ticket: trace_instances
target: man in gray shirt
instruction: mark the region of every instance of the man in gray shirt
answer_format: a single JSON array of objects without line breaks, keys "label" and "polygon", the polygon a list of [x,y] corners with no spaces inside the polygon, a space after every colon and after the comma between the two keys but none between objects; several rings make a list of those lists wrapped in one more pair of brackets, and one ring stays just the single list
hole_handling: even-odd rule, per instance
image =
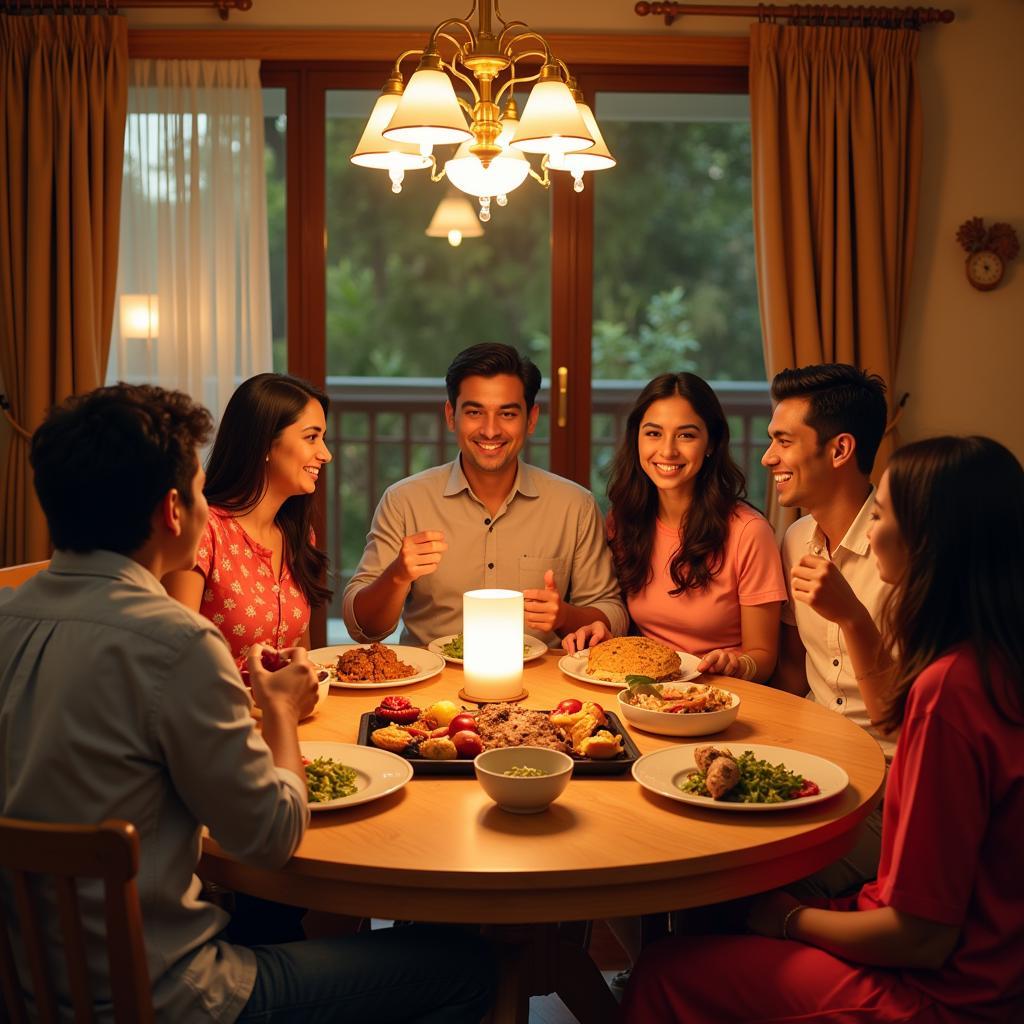
[{"label": "man in gray shirt", "polygon": [[481,587],[523,591],[526,630],[549,644],[586,624],[601,620],[616,635],[626,632],[628,621],[605,539],[601,514],[590,492],[568,480],[521,462],[518,456],[540,413],[534,401],[542,379],[538,368],[508,345],[480,344],[460,352],[447,370],[445,416],[461,452],[454,462],[422,472],[388,487],[377,508],[360,564],[345,591],[342,616],[351,635],[360,642],[383,639],[404,619],[403,638],[425,646],[432,638],[462,631],[462,594]]},{"label": "man in gray shirt", "polygon": [[[153,1002],[159,1020],[168,1022],[262,1020],[315,1022],[339,1019],[405,1020],[432,1010],[431,1021],[478,1021],[487,1004],[491,970],[486,950],[457,933],[401,929],[342,939],[247,948],[223,941],[227,913],[202,899],[197,876],[201,824],[232,856],[269,869],[285,864],[300,843],[310,817],[296,724],[316,703],[316,677],[301,648],[282,652],[289,664],[274,673],[262,668],[259,646],[249,654],[252,694],[262,710],[262,735],[253,725],[251,701],[218,628],[169,597],[159,581],[166,572],[191,567],[207,514],[197,450],[212,428],[208,412],[181,393],[118,384],[55,408],[31,440],[35,484],[57,550],[50,564],[0,607],[0,814],[37,821],[95,824],[106,818],[130,819],[140,832],[141,851],[138,884]],[[97,1019],[111,1019],[102,901],[95,887],[82,886],[82,908]],[[51,967],[61,1005],[68,1006],[68,982],[56,953],[60,942],[55,909],[42,920],[55,953]],[[0,900],[12,897],[0,884]]]}]

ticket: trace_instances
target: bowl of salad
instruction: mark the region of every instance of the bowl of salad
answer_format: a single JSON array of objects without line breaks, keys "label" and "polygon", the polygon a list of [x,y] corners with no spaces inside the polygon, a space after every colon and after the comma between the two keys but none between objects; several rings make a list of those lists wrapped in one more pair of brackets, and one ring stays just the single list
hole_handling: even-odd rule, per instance
[{"label": "bowl of salad", "polygon": [[701,736],[720,732],[733,723],[739,714],[740,697],[731,691],[709,684],[679,682],[659,683],[645,676],[628,676],[626,681],[629,685],[618,693],[620,716],[635,727],[643,731],[667,736]]},{"label": "bowl of salad", "polygon": [[516,814],[542,813],[565,790],[571,778],[574,765],[573,759],[565,753],[549,748],[530,746],[514,746],[486,750],[474,758],[474,773],[485,793],[503,809]]}]

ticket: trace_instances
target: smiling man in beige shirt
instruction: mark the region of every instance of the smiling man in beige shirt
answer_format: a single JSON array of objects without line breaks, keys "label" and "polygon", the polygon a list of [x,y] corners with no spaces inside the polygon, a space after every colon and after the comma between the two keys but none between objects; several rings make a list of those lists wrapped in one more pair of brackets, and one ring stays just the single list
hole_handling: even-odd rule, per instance
[{"label": "smiling man in beige shirt", "polygon": [[522,462],[518,456],[540,413],[534,400],[542,379],[536,366],[507,345],[482,344],[461,352],[448,369],[445,418],[461,450],[457,460],[402,480],[388,488],[377,507],[360,564],[344,593],[343,616],[350,634],[360,642],[383,639],[404,619],[403,639],[425,645],[433,638],[462,631],[462,594],[468,590],[490,587],[523,591],[526,630],[549,644],[585,624],[602,620],[616,635],[626,632],[627,619],[605,539],[601,514],[591,493],[575,483]]}]

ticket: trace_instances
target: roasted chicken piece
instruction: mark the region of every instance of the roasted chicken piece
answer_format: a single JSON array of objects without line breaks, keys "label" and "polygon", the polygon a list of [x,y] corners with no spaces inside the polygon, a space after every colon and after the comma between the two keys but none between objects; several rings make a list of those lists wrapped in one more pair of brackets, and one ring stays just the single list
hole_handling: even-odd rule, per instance
[{"label": "roasted chicken piece", "polygon": [[726,749],[719,749],[711,745],[707,745],[696,748],[694,752],[694,759],[697,766],[700,771],[706,774],[710,765],[716,758],[724,756],[735,760],[730,750]]},{"label": "roasted chicken piece", "polygon": [[705,786],[713,799],[720,800],[739,783],[740,771],[737,763],[731,756],[723,755],[715,758],[705,772]]}]

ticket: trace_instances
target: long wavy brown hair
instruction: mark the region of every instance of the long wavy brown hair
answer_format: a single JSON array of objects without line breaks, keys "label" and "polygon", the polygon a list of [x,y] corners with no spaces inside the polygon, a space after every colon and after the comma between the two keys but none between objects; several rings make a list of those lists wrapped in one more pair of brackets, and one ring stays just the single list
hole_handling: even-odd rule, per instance
[{"label": "long wavy brown hair", "polygon": [[911,685],[923,669],[961,643],[974,648],[986,694],[999,715],[1024,725],[1024,470],[1013,454],[990,438],[941,436],[910,444],[895,452],[887,468],[891,506],[907,555],[907,564],[883,608],[883,629],[886,649],[898,651],[892,697],[882,727],[893,732],[902,722]]},{"label": "long wavy brown hair", "polygon": [[676,596],[688,590],[705,590],[722,569],[730,518],[737,504],[746,498],[745,478],[729,452],[729,426],[716,394],[702,378],[691,373],[663,374],[650,381],[639,395],[627,419],[626,430],[615,457],[608,486],[614,529],[610,543],[619,584],[626,595],[640,592],[653,578],[652,556],[658,506],[658,491],[640,464],[638,442],[640,426],[652,402],[678,395],[689,402],[708,428],[708,455],[695,481],[693,498],[681,528],[680,545],[670,562],[670,574],[674,587],[669,596]]},{"label": "long wavy brown hair", "polygon": [[[273,442],[285,428],[296,422],[310,401],[315,399],[328,413],[329,399],[325,394],[304,380],[284,374],[264,373],[245,380],[232,395],[225,409],[207,465],[204,492],[209,504],[240,515],[255,509],[266,492],[266,458]],[[310,542],[314,494],[292,495],[282,504],[275,518],[285,540],[285,558],[294,579],[312,607],[326,604],[332,593],[323,583],[328,563],[327,555]]]}]

